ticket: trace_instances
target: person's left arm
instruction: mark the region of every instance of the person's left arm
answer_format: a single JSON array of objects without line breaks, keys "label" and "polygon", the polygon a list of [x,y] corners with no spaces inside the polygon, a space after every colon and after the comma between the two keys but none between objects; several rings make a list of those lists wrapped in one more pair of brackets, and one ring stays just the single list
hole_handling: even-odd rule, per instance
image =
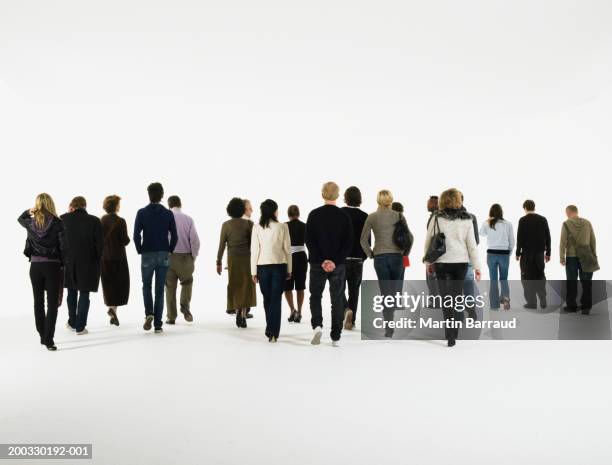
[{"label": "person's left arm", "polygon": [[174,215],[171,211],[170,214],[170,222],[169,227],[170,239],[169,250],[172,254],[177,244],[178,238],[176,223]]}]

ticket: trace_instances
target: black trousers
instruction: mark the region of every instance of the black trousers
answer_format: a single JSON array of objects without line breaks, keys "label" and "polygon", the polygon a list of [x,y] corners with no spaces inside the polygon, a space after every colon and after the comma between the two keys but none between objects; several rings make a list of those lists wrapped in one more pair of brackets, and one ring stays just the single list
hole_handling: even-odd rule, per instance
[{"label": "black trousers", "polygon": [[534,253],[524,251],[520,258],[521,279],[523,286],[526,304],[532,306],[537,306],[538,297],[541,305],[546,305],[547,298],[546,291],[545,262],[544,252]]},{"label": "black trousers", "polygon": [[[48,346],[54,344],[54,336],[59,303],[61,298],[62,280],[62,272],[60,263],[50,262],[33,262],[30,267],[30,277],[33,291],[34,303],[34,311],[36,328],[40,336],[41,343]],[[46,292],[47,310],[45,314],[45,294]]]},{"label": "black trousers", "polygon": [[580,279],[582,290],[580,302],[583,310],[590,310],[592,307],[592,283],[593,273],[583,271],[580,261],[577,257],[566,257],[566,280],[567,288],[566,305],[573,309],[577,308],[577,303],[578,285],[577,280]]},{"label": "black trousers", "polygon": [[445,306],[449,296],[455,301],[456,297],[462,295],[463,291],[463,286],[468,267],[468,263],[436,263],[434,267],[440,294],[443,300],[442,305],[443,316],[447,324],[445,328],[445,338],[448,340],[456,340],[458,337],[458,328],[454,327],[448,327],[454,322],[464,320],[464,312],[459,312],[455,310],[454,306]]},{"label": "black trousers", "polygon": [[322,269],[320,264],[311,264],[310,271],[309,287],[310,297],[311,323],[313,329],[317,327],[323,327],[322,304],[322,296],[327,280],[330,284],[331,316],[331,331],[330,336],[333,341],[339,340],[341,335],[344,309],[343,308],[343,295],[345,276],[345,265],[337,265],[333,272],[327,273]]},{"label": "black trousers", "polygon": [[355,325],[359,301],[360,287],[362,282],[363,268],[363,259],[347,259],[345,263],[345,285],[348,296],[344,295],[344,307],[353,311],[352,322]]}]

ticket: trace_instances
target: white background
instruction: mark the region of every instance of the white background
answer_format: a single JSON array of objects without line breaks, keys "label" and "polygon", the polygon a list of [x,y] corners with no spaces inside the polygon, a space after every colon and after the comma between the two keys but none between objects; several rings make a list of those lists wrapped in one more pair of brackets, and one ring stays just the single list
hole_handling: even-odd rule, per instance
[{"label": "white background", "polygon": [[[407,279],[422,279],[421,255],[428,197],[454,185],[464,191],[467,207],[483,221],[492,202],[503,204],[508,220],[517,223],[524,198],[534,198],[538,211],[548,217],[553,237],[553,259],[546,272],[550,278],[564,278],[557,251],[564,206],[574,202],[592,222],[599,237],[600,279],[610,278],[609,154],[611,141],[612,5],[606,1],[335,1],[104,1],[0,1],[0,153],[2,157],[3,257],[0,357],[9,375],[2,385],[0,440],[96,441],[108,464],[122,461],[111,445],[120,439],[131,453],[137,453],[127,434],[157,425],[137,440],[156,442],[148,463],[172,463],[157,446],[182,444],[184,461],[195,460],[197,444],[207,444],[199,456],[233,464],[236,460],[340,463],[414,456],[382,448],[385,439],[400,440],[389,447],[413,447],[421,463],[471,458],[471,463],[553,457],[558,461],[577,459],[603,431],[599,422],[609,414],[609,343],[460,343],[453,355],[431,343],[364,344],[352,333],[339,356],[326,347],[314,356],[308,344],[308,323],[283,329],[295,344],[279,344],[272,353],[263,342],[262,311],[240,336],[224,314],[225,280],[213,273],[219,231],[231,196],[250,197],[255,207],[268,196],[278,201],[283,215],[289,203],[297,203],[305,214],[320,203],[320,185],[328,179],[363,189],[365,211],[374,210],[376,191],[387,187],[404,206],[416,243]],[[161,341],[142,338],[138,259],[131,244],[132,296],[120,329],[113,333],[106,325],[101,295],[93,296],[90,325],[92,345],[64,332],[65,307],[60,310],[57,344],[84,350],[39,354],[31,313],[31,293],[23,251],[24,233],[15,220],[41,190],[52,194],[61,213],[74,195],[85,195],[91,213],[100,214],[104,195],[122,195],[122,213],[131,227],[136,210],[147,203],[146,186],[153,181],[163,182],[167,194],[179,194],[198,227],[203,244],[194,291],[195,326],[178,328]],[[423,439],[448,426],[460,428],[454,439],[462,446],[453,454]],[[382,407],[386,392],[420,402]],[[458,393],[471,404],[453,408],[437,404]],[[486,456],[479,456],[476,444],[482,437],[489,443]],[[511,278],[518,279],[518,265],[511,264]],[[558,444],[553,439],[565,437],[577,440]],[[493,405],[478,405],[479,394]],[[128,414],[124,430],[117,418]],[[370,262],[364,275],[375,277]],[[322,404],[320,417],[309,416]],[[37,416],[56,419],[49,425]],[[273,411],[260,411],[269,402]]]}]

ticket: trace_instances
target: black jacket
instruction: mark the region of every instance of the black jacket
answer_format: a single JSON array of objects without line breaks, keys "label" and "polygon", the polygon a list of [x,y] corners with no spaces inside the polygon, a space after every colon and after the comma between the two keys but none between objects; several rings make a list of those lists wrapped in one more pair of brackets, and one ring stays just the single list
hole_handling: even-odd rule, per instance
[{"label": "black jacket", "polygon": [[548,223],[545,217],[535,213],[531,213],[522,217],[519,221],[517,233],[516,254],[519,257],[524,254],[539,254],[543,253],[547,256],[551,256],[551,237]]},{"label": "black jacket", "polygon": [[[351,220],[353,232],[352,246],[350,251],[348,257],[355,258],[367,259],[367,256],[361,247],[360,240],[362,231],[368,216],[367,213],[358,208],[345,206],[340,209],[347,214]],[[371,236],[368,240],[371,242]]]},{"label": "black jacket", "polygon": [[311,264],[320,264],[327,260],[331,260],[337,265],[344,264],[353,244],[353,233],[352,224],[349,216],[338,207],[334,205],[323,205],[310,212],[306,224],[306,233],[305,242],[309,252],[309,260]]},{"label": "black jacket", "polygon": [[33,256],[45,257],[51,260],[55,260],[64,261],[66,249],[66,240],[63,222],[58,217],[52,217],[46,227],[42,230],[38,230],[35,226],[28,209],[22,213],[18,219],[19,224],[23,226],[27,232],[27,236],[24,254],[29,260]]},{"label": "black jacket", "polygon": [[65,228],[68,246],[64,267],[65,287],[69,289],[74,289],[84,292],[97,292],[100,278],[100,261],[102,253],[102,231],[100,219],[89,214],[83,208],[61,216]]}]

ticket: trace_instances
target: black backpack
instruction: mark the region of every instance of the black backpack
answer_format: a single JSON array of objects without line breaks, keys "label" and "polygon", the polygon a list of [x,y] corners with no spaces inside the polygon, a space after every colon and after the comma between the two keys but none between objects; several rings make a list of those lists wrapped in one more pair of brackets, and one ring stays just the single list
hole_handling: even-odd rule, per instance
[{"label": "black backpack", "polygon": [[404,255],[409,255],[411,249],[413,244],[414,239],[402,214],[399,212],[399,220],[395,223],[394,228],[392,239],[394,244],[400,249],[401,249]]}]

